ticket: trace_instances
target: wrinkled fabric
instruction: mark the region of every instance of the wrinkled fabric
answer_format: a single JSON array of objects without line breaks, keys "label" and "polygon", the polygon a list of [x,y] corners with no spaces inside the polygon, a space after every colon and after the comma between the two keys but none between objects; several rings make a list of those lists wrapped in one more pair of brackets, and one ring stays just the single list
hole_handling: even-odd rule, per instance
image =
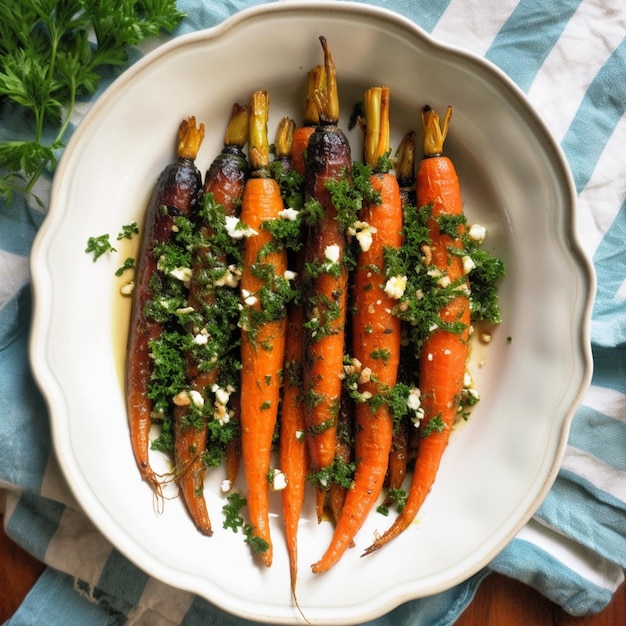
[{"label": "wrinkled fabric", "polygon": [[[626,560],[626,178],[623,163],[623,147],[626,143],[626,7],[621,0],[479,0],[370,0],[363,2],[396,11],[442,41],[480,55],[497,65],[524,91],[563,150],[572,172],[578,194],[577,225],[581,245],[593,262],[598,286],[592,315],[591,335],[594,370],[592,382],[573,420],[566,453],[556,481],[534,517],[483,571],[445,593],[406,603],[368,625],[452,625],[472,599],[481,581],[494,570],[530,585],[575,616],[602,611],[623,579]],[[69,491],[55,461],[45,404],[29,372],[27,344],[32,303],[29,288],[28,256],[49,199],[51,176],[45,173],[34,190],[42,204],[15,197],[9,206],[0,199],[0,487],[6,491],[5,527],[10,537],[49,566],[9,623],[13,626],[82,624],[87,625],[147,624],[154,625],[244,624],[248,622],[224,613],[206,601],[152,579],[128,561],[90,524]],[[179,8],[188,14],[173,37],[214,26],[241,10],[263,3],[249,0],[222,2],[179,0]],[[4,102],[0,107],[0,138],[10,138],[19,128],[22,114]],[[93,97],[78,102],[72,121],[74,129],[98,96],[119,73],[111,72]],[[132,51],[129,65],[167,39],[163,38]]]}]

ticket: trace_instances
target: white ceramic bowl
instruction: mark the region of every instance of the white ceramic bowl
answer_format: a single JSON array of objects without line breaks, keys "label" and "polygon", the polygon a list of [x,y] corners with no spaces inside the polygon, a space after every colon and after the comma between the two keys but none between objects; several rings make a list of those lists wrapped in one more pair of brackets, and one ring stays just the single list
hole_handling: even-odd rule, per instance
[{"label": "white ceramic bowl", "polygon": [[[158,579],[196,593],[232,613],[255,620],[282,623],[302,621],[292,602],[277,497],[273,502],[274,565],[266,570],[253,561],[241,535],[221,528],[223,498],[219,470],[208,476],[206,494],[216,533],[209,539],[196,532],[179,499],[167,501],[163,514],[155,514],[150,488],[140,480],[130,448],[122,380],[128,315],[114,271],[123,261],[123,251],[94,262],[84,251],[88,237],[119,232],[122,225],[142,218],[152,187],[162,167],[173,157],[173,138],[181,118],[194,115],[207,126],[207,136],[197,160],[203,172],[221,148],[224,128],[233,102],[245,102],[253,90],[263,88],[270,92],[270,136],[282,114],[300,119],[308,69],[323,60],[318,35],[327,37],[337,68],[344,122],[366,88],[383,82],[391,88],[392,146],[410,128],[419,129],[420,108],[427,103],[442,112],[449,103],[455,108],[446,148],[459,171],[468,219],[488,227],[486,247],[504,259],[508,271],[500,292],[504,321],[487,348],[475,347],[471,367],[482,399],[466,426],[453,434],[435,486],[416,521],[400,538],[368,558],[358,558],[376,531],[383,531],[391,521],[373,512],[357,539],[357,543],[328,574],[313,576],[309,566],[323,553],[332,532],[330,523],[316,524],[311,506],[305,510],[300,531],[299,601],[311,623],[352,624],[377,617],[405,601],[445,590],[474,574],[501,550],[537,508],[556,476],[572,416],[591,377],[588,324],[594,277],[574,236],[575,192],[562,153],[522,94],[500,71],[482,60],[435,42],[411,22],[395,14],[356,3],[289,2],[244,11],[215,28],[176,39],[143,58],[115,82],[94,105],[72,137],[55,176],[51,207],[32,251],[32,273],[36,299],[31,348],[33,369],[48,402],[57,457],[77,500],[102,533],[129,559]],[[360,138],[353,132],[354,159],[360,159]]]}]

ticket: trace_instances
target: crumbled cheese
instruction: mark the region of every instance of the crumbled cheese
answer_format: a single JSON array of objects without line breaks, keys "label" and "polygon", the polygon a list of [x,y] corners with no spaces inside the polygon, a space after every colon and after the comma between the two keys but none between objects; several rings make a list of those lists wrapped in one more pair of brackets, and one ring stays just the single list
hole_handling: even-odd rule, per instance
[{"label": "crumbled cheese", "polygon": [[258,302],[258,298],[246,289],[242,289],[241,295],[242,295],[245,304],[249,306],[253,306],[254,305]]},{"label": "crumbled cheese", "polygon": [[175,395],[172,400],[175,405],[180,407],[189,406],[191,403],[191,399],[187,390],[182,390]]},{"label": "crumbled cheese", "polygon": [[438,286],[442,288],[448,287],[451,283],[450,277],[446,276],[441,276],[437,281]]},{"label": "crumbled cheese", "polygon": [[193,313],[195,309],[191,306],[186,306],[188,307],[181,307],[177,309],[176,310],[176,314],[179,315],[184,315]]},{"label": "crumbled cheese", "polygon": [[193,343],[200,346],[208,344],[209,335],[207,330],[208,329],[204,328],[193,337]]},{"label": "crumbled cheese", "polygon": [[430,265],[432,261],[432,250],[430,246],[425,244],[421,246],[421,250],[423,254],[423,261],[426,266]]},{"label": "crumbled cheese", "polygon": [[216,402],[225,405],[229,402],[230,394],[227,390],[216,385],[214,385],[212,389],[215,392]]},{"label": "crumbled cheese", "polygon": [[223,493],[227,493],[231,490],[232,486],[232,482],[228,479],[224,479],[222,482],[221,486],[221,490]]},{"label": "crumbled cheese", "polygon": [[424,411],[421,405],[421,393],[420,388],[412,387],[407,398],[407,406],[412,413],[411,420],[415,427],[417,428],[424,416]]},{"label": "crumbled cheese", "polygon": [[465,254],[462,258],[463,270],[465,275],[469,274],[476,266],[473,260],[470,256],[466,255]]},{"label": "crumbled cheese", "polygon": [[359,375],[358,382],[359,384],[363,384],[369,382],[371,379],[372,372],[371,368],[367,367],[363,367],[365,368],[362,368]]},{"label": "crumbled cheese", "polygon": [[194,389],[188,391],[190,399],[194,406],[201,409],[204,405],[204,398],[200,392]]},{"label": "crumbled cheese", "polygon": [[364,221],[355,221],[347,230],[348,235],[356,237],[362,251],[366,252],[370,249],[373,239],[372,235],[377,232],[377,228]]},{"label": "crumbled cheese", "polygon": [[421,390],[416,387],[412,387],[409,392],[407,399],[407,405],[410,410],[416,411],[420,408],[421,404]]},{"label": "crumbled cheese", "polygon": [[226,216],[225,219],[227,234],[234,239],[241,239],[253,236],[258,234],[258,232],[249,226],[244,226],[236,216]]},{"label": "crumbled cheese", "polygon": [[385,286],[384,290],[386,294],[390,297],[394,299],[400,299],[403,295],[406,288],[407,282],[407,276],[403,275],[404,276],[394,276],[388,279]]},{"label": "crumbled cheese", "polygon": [[121,295],[126,296],[130,296],[134,292],[134,288],[135,284],[134,281],[130,281],[122,286],[120,290]]},{"label": "crumbled cheese", "polygon": [[170,275],[178,280],[179,280],[185,284],[189,284],[192,277],[192,269],[187,267],[180,267],[172,269],[169,273]]},{"label": "crumbled cheese", "polygon": [[213,417],[222,425],[228,423],[233,413],[227,410],[227,405],[231,394],[234,390],[229,386],[226,388],[221,387],[215,383],[211,388],[211,390],[215,395],[214,410]]},{"label": "crumbled cheese", "polygon": [[224,286],[230,287],[234,288],[238,286],[241,276],[241,270],[236,264],[230,264],[226,269],[225,273],[214,281],[213,285],[217,287]]},{"label": "crumbled cheese", "polygon": [[291,270],[286,270],[283,275],[284,279],[288,281],[295,280],[296,276],[297,278],[297,273]]},{"label": "crumbled cheese", "polygon": [[464,378],[463,383],[464,388],[468,389],[473,387],[474,383],[471,374],[467,370],[464,374]]},{"label": "crumbled cheese", "polygon": [[297,219],[299,212],[298,210],[291,208],[285,208],[279,212],[279,217],[280,217],[289,221],[294,221]]},{"label": "crumbled cheese", "polygon": [[281,470],[276,468],[272,470],[272,477],[271,481],[270,486],[273,491],[279,491],[285,489],[287,485],[287,478],[285,474]]},{"label": "crumbled cheese", "polygon": [[326,247],[324,254],[325,258],[332,263],[338,263],[340,256],[340,249],[337,244],[333,244]]},{"label": "crumbled cheese", "polygon": [[478,243],[482,243],[486,235],[486,228],[483,226],[478,224],[474,224],[470,226],[468,234],[469,238]]}]

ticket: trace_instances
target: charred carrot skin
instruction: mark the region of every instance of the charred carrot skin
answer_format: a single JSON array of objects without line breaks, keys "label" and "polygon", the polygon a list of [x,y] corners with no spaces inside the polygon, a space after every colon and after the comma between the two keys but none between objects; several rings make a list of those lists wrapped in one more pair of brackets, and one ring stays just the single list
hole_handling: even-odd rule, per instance
[{"label": "charred carrot skin", "polygon": [[224,145],[220,153],[213,161],[206,172],[204,186],[204,192],[213,194],[215,202],[223,206],[225,215],[237,215],[240,209],[241,199],[245,183],[250,173],[250,167],[244,149],[248,139],[249,131],[249,105],[234,104],[224,138]]},{"label": "charred carrot skin", "polygon": [[[181,393],[175,398],[174,419],[174,449],[175,471],[180,491],[191,517],[199,531],[206,535],[212,535],[212,528],[204,494],[205,465],[203,454],[207,448],[208,436],[206,409],[212,402],[212,387],[218,382],[219,364],[228,345],[212,341],[203,352],[199,347],[186,354],[187,376],[191,390],[202,398],[202,409],[199,416],[189,415],[193,396]],[[248,164],[243,150],[248,134],[248,109],[235,103],[228,123],[223,149],[213,161],[205,177],[204,192],[212,194],[214,201],[222,205],[225,214],[234,214],[238,209],[248,171]],[[225,268],[227,260],[213,251],[209,246],[202,245],[194,252],[192,277],[190,281],[188,305],[197,311],[196,322],[188,325],[188,332],[194,335],[205,330],[204,321],[211,321],[214,317],[216,302],[215,286],[205,278],[214,269]],[[238,469],[238,449],[234,443],[227,450],[227,479],[234,483]],[[212,227],[200,219],[197,228],[204,242],[213,232]]]},{"label": "charred carrot skin", "polygon": [[329,95],[325,102],[330,103],[320,114],[320,123],[310,138],[306,154],[305,181],[305,197],[316,201],[321,209],[322,216],[310,226],[306,237],[305,278],[304,386],[306,433],[311,464],[314,471],[328,467],[332,464],[335,452],[337,419],[341,399],[347,299],[348,273],[345,263],[346,236],[328,187],[329,182],[345,179],[350,180],[352,163],[350,146],[343,132],[337,125],[339,115],[334,69],[325,38],[320,37],[325,52],[326,78]]},{"label": "charred carrot skin", "polygon": [[193,117],[180,123],[178,134],[177,160],[164,168],[154,188],[146,214],[136,273],[127,354],[126,381],[127,406],[133,452],[142,477],[156,492],[160,493],[159,477],[151,467],[149,458],[152,403],[148,396],[148,387],[153,369],[149,345],[162,334],[162,324],[147,317],[144,312],[146,305],[154,296],[151,285],[151,279],[157,272],[158,259],[154,253],[155,245],[170,241],[174,227],[174,218],[178,215],[190,215],[199,201],[198,195],[202,185],[201,175],[194,162],[204,135],[204,125],[197,126]]},{"label": "charred carrot skin", "polygon": [[[353,276],[352,353],[360,371],[358,386],[358,396],[355,406],[355,451],[356,469],[352,486],[348,491],[330,544],[321,559],[311,567],[314,573],[325,572],[335,565],[353,541],[381,493],[386,475],[393,434],[393,416],[388,403],[384,402],[384,394],[392,390],[396,383],[400,357],[401,321],[393,312],[396,301],[386,290],[385,248],[399,248],[402,243],[402,209],[399,187],[395,176],[387,172],[374,172],[369,180],[374,192],[380,198],[380,202],[366,201],[359,215],[359,221],[369,226],[371,243],[361,246]],[[366,163],[375,168],[379,158],[386,154],[388,146],[389,90],[383,86],[367,90],[365,97],[366,125]]]},{"label": "charred carrot skin", "polygon": [[[244,186],[250,174],[250,166],[244,148],[248,141],[250,112],[248,104],[235,103],[232,108],[230,118],[225,132],[223,148],[210,165],[205,175],[203,190],[205,194],[212,194],[214,202],[222,206],[225,216],[239,216]],[[226,481],[232,486],[237,478],[240,469],[241,447],[240,437],[236,437],[226,444],[225,459]],[[232,415],[231,420],[240,420],[240,406],[239,391],[237,387],[230,397],[229,404]],[[210,234],[209,226],[200,226],[206,236]],[[226,262],[225,258],[220,258],[218,262]],[[210,298],[213,305],[215,297]],[[214,378],[218,378],[216,369]],[[231,343],[236,341],[234,336]]]},{"label": "charred carrot skin", "polygon": [[[453,284],[459,283],[458,295],[440,310],[441,325],[425,341],[421,349],[419,363],[419,375],[421,394],[421,404],[424,414],[419,427],[420,436],[417,457],[412,480],[405,506],[390,528],[365,550],[365,554],[372,553],[399,535],[414,519],[432,488],[457,415],[467,361],[470,323],[470,310],[467,287],[460,255],[448,252],[450,248],[462,248],[460,225],[457,238],[440,231],[438,218],[445,215],[460,216],[463,210],[459,181],[453,163],[441,153],[451,114],[450,107],[441,130],[437,114],[426,106],[422,114],[424,129],[424,156],[417,170],[417,201],[421,206],[432,205],[432,217],[429,221],[431,240],[432,266]],[[452,331],[450,325],[461,327],[460,332]]]},{"label": "charred carrot skin", "polygon": [[279,304],[277,288],[287,269],[287,254],[285,249],[268,249],[274,242],[272,234],[262,226],[265,221],[279,219],[283,206],[280,188],[276,180],[270,177],[267,138],[268,97],[266,92],[254,92],[251,102],[250,135],[250,155],[252,174],[245,186],[241,212],[241,221],[256,233],[245,238],[243,246],[243,267],[240,286],[242,296],[241,339],[241,415],[243,464],[247,488],[247,503],[254,535],[267,547],[259,554],[266,567],[272,564],[273,550],[269,522],[269,476],[273,435],[276,425],[281,387],[281,377],[285,353],[286,307]]},{"label": "charred carrot skin", "polygon": [[[336,461],[345,465],[350,465],[353,461],[353,427],[354,417],[353,404],[347,393],[343,393],[341,403],[341,407],[339,412],[335,456]],[[335,523],[339,520],[345,501],[348,488],[337,482],[331,482],[328,488],[328,493],[327,502]]]}]

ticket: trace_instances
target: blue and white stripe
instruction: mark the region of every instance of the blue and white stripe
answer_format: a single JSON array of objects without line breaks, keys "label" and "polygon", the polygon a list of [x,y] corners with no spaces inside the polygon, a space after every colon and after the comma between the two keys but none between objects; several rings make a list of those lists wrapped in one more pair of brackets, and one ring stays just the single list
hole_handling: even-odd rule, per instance
[{"label": "blue and white stripe", "polygon": [[[402,606],[375,624],[451,624],[466,607],[483,577],[490,571],[498,571],[533,586],[575,615],[602,610],[623,578],[626,565],[626,235],[626,168],[623,155],[626,139],[626,4],[619,0],[370,0],[363,2],[394,10],[417,23],[439,40],[481,55],[497,65],[525,92],[562,148],[571,167],[578,195],[578,232],[582,246],[594,263],[598,284],[591,329],[594,372],[592,383],[574,419],[563,464],[555,484],[536,515],[485,571],[447,593]],[[38,205],[27,206],[17,197],[12,206],[0,205],[0,488],[6,488],[6,528],[11,537],[50,566],[10,624],[121,624],[129,622],[158,624],[245,623],[212,608],[207,602],[149,578],[120,555],[89,524],[69,494],[53,457],[44,405],[29,374],[26,349],[31,301],[28,289],[28,252],[44,214]],[[255,0],[234,0],[227,2],[181,0],[178,6],[189,14],[178,34],[213,26],[237,11],[262,2]],[[19,120],[4,106],[0,137],[6,136]],[[36,191],[46,204],[50,180],[43,179]],[[92,100],[80,103],[73,122],[78,123]]]}]

